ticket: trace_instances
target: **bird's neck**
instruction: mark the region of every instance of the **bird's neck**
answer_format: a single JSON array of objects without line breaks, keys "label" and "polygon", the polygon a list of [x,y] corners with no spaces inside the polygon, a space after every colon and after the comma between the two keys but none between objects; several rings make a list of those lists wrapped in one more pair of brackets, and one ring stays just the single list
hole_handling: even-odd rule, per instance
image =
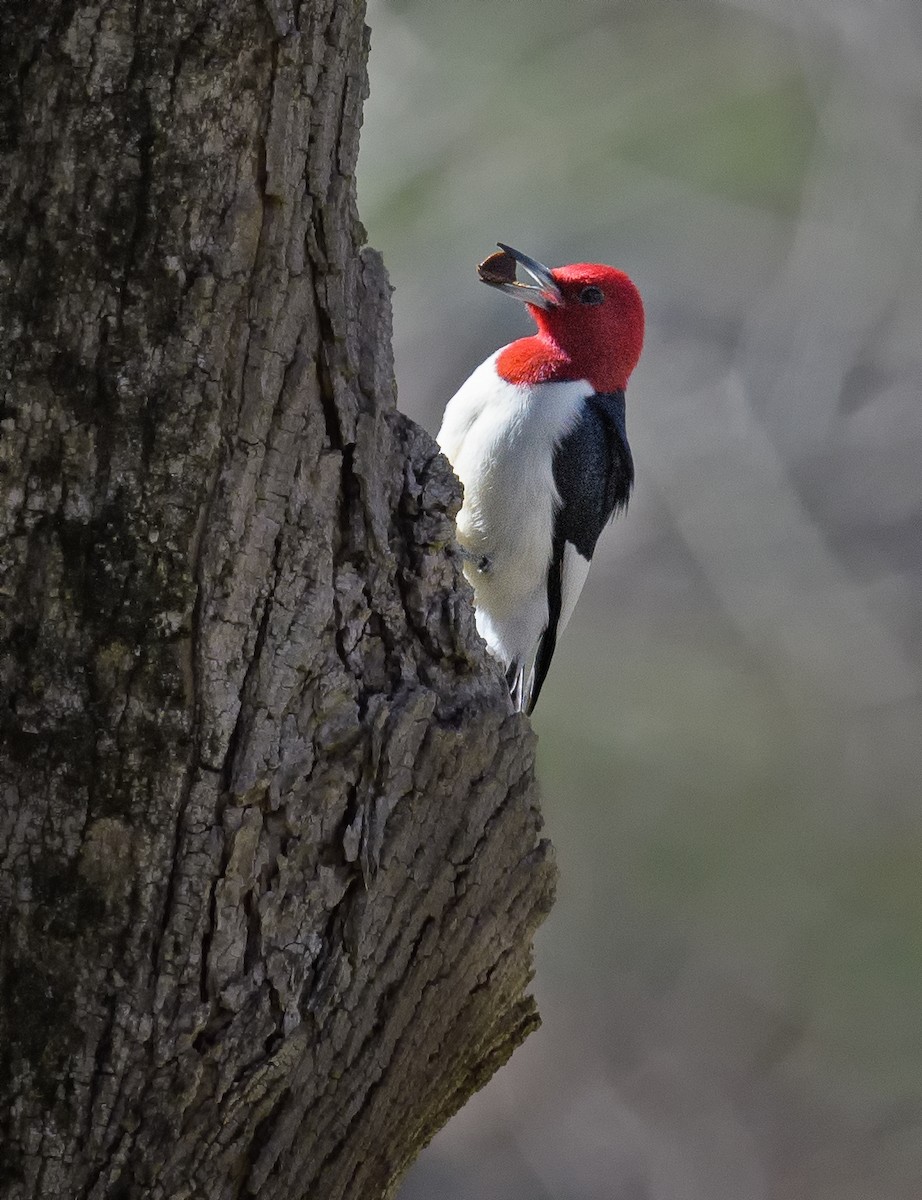
[{"label": "bird's neck", "polygon": [[559,340],[544,332],[517,340],[503,349],[497,358],[496,369],[501,378],[509,383],[526,386],[549,382],[559,382],[587,379],[597,392],[610,393],[623,389],[626,381],[625,372],[616,349],[609,344],[591,345],[582,340],[570,348],[563,346]]}]

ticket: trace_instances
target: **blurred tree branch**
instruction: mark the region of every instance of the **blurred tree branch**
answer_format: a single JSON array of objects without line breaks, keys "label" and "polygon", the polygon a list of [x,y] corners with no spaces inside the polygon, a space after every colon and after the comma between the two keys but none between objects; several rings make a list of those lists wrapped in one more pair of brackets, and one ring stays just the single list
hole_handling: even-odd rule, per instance
[{"label": "blurred tree branch", "polygon": [[387,1196],[425,1141],[537,1023],[528,983],[531,933],[550,905],[553,876],[534,798],[531,736],[478,642],[451,545],[458,489],[430,439],[394,410],[387,277],[356,219],[353,176],[368,48],[361,7],[339,0],[267,8],[246,3],[61,3],[5,6],[0,315],[3,805],[0,815],[0,1054],[1,1197],[364,1197]]}]

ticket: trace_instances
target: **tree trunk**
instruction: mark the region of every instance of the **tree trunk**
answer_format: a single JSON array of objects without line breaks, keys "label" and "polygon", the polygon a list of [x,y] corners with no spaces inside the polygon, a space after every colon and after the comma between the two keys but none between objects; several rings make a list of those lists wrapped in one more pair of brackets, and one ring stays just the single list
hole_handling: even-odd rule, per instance
[{"label": "tree trunk", "polygon": [[0,576],[3,748],[0,823],[0,1136],[2,1198],[375,1197],[390,1195],[417,1151],[538,1022],[529,996],[530,936],[550,903],[553,871],[538,829],[530,734],[476,636],[452,538],[459,489],[431,440],[394,409],[387,278],[377,254],[362,247],[353,180],[368,45],[361,4],[352,0],[179,2],[3,4],[0,208]]}]

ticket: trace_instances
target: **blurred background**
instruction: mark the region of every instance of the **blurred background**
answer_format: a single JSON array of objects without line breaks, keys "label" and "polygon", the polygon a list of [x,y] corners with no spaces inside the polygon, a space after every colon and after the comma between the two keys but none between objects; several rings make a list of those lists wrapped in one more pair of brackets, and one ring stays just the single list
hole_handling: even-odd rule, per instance
[{"label": "blurred background", "polygon": [[922,1197],[922,619],[922,9],[917,0],[648,0],[633,2],[371,0],[371,86],[360,161],[360,213],[393,281],[399,405],[434,434],[445,402],[483,357],[531,328],[521,307],[477,284],[475,266],[501,239],[550,264],[597,259],[627,269],[646,298],[647,348],[628,390],[628,425],[638,470],[631,511],[603,536],[583,598],[562,642],[536,715],[545,817],[560,863],[559,902],[538,937],[535,987],[545,1026],[438,1136],[406,1180],[401,1200],[918,1200]]}]

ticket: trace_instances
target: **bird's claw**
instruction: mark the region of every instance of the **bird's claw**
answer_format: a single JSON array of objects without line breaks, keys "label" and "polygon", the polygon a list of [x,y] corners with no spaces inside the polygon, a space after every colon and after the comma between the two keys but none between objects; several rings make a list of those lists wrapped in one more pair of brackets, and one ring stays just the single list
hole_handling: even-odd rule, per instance
[{"label": "bird's claw", "polygon": [[490,556],[486,555],[476,555],[462,545],[461,550],[462,557],[464,561],[472,566],[481,574],[489,574],[492,570],[492,560]]}]

